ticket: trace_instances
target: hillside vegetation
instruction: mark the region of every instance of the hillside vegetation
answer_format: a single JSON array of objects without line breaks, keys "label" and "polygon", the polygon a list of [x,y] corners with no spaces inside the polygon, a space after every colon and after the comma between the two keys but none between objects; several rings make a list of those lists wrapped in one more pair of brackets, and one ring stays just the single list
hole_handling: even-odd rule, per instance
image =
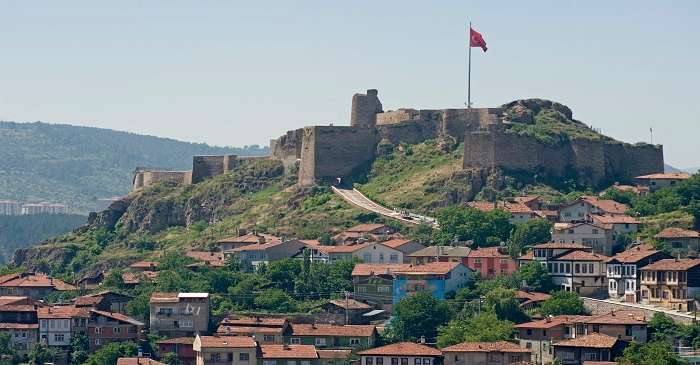
[{"label": "hillside vegetation", "polygon": [[193,154],[222,154],[263,155],[268,153],[267,149],[256,146],[241,148],[224,148],[110,130],[57,124],[0,122],[0,199],[10,199],[26,202],[47,201],[72,205],[74,212],[86,214],[94,208],[96,199],[122,195],[128,192],[131,185],[132,173],[137,166],[169,169],[191,169]]},{"label": "hillside vegetation", "polygon": [[0,264],[4,264],[12,255],[16,249],[36,243],[54,236],[64,234],[85,223],[87,217],[79,215],[36,214],[34,215],[10,216],[0,215]]}]

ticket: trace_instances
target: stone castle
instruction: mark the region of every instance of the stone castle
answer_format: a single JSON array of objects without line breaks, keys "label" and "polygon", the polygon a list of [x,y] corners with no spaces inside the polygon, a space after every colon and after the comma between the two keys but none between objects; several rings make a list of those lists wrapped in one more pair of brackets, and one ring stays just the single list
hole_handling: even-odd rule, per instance
[{"label": "stone castle", "polygon": [[268,158],[280,161],[288,171],[298,171],[298,183],[302,186],[336,183],[339,178],[346,182],[366,172],[378,154],[378,146],[383,145],[416,144],[430,139],[450,137],[459,142],[464,142],[463,168],[499,168],[507,171],[546,175],[554,178],[573,177],[588,185],[599,186],[617,181],[631,181],[633,177],[663,171],[663,151],[661,146],[645,144],[632,145],[611,140],[572,139],[565,144],[554,146],[547,145],[531,137],[508,132],[509,121],[504,121],[504,108],[422,109],[402,109],[384,112],[377,90],[371,89],[364,94],[353,94],[349,126],[309,126],[289,131],[284,135],[270,142],[271,155],[267,157],[244,158],[233,156],[194,156],[192,171],[170,171],[136,170],[134,178],[134,189],[145,187],[157,182],[166,181],[182,184],[196,183],[212,176],[226,172],[238,164],[260,158]]}]

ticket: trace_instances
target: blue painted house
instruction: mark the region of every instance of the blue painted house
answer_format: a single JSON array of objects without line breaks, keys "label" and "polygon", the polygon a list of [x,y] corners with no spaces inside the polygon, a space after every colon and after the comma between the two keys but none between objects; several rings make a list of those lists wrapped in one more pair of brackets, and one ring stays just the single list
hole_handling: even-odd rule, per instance
[{"label": "blue painted house", "polygon": [[429,291],[434,297],[445,300],[447,292],[456,291],[465,286],[470,281],[472,270],[460,262],[433,262],[428,264],[411,266],[405,269],[394,271],[393,290],[392,302],[395,304],[400,300],[407,296],[413,295],[419,292]]}]

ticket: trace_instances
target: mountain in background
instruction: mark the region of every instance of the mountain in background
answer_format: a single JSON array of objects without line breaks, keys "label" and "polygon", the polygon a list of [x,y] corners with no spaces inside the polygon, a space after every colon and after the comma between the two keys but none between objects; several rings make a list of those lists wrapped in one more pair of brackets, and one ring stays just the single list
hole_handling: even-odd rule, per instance
[{"label": "mountain in background", "polygon": [[0,199],[12,199],[23,203],[44,201],[69,205],[74,213],[86,214],[95,208],[97,199],[123,195],[130,190],[133,170],[137,167],[145,167],[182,170],[191,169],[193,155],[233,154],[242,155],[265,155],[269,152],[267,148],[254,145],[241,148],[217,147],[199,143],[190,143],[169,139],[97,128],[55,124],[0,122]]}]

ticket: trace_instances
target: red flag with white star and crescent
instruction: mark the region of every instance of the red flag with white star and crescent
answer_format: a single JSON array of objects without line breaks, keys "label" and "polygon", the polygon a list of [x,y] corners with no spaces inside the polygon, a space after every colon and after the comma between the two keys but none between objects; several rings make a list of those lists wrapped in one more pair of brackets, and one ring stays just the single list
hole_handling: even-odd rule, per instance
[{"label": "red flag with white star and crescent", "polygon": [[470,47],[480,47],[485,53],[487,49],[486,43],[482,35],[478,32],[472,28],[470,26]]}]

